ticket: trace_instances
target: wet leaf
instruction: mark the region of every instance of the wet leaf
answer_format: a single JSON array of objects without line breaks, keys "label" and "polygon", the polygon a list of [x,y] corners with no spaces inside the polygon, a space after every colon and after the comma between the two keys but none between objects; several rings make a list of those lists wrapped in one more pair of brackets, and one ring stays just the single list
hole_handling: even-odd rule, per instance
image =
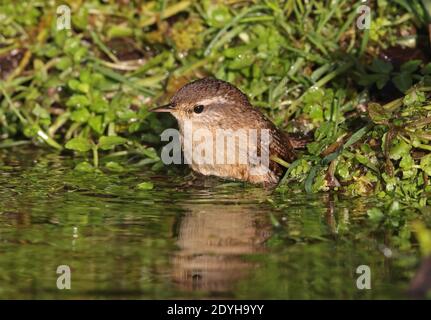
[{"label": "wet leaf", "polygon": [[65,147],[72,150],[82,152],[86,152],[92,149],[92,145],[88,139],[82,137],[78,137],[70,140],[66,143]]},{"label": "wet leaf", "polygon": [[117,136],[102,136],[99,140],[98,147],[103,150],[108,150],[112,149],[116,146],[124,144],[127,142],[127,139]]},{"label": "wet leaf", "polygon": [[208,17],[207,22],[210,26],[217,27],[224,27],[231,19],[232,18],[229,10],[228,7],[221,4],[217,4],[219,5],[210,5],[207,10],[207,15]]},{"label": "wet leaf", "polygon": [[154,187],[153,183],[149,182],[143,182],[139,184],[135,187],[139,190],[152,190]]}]

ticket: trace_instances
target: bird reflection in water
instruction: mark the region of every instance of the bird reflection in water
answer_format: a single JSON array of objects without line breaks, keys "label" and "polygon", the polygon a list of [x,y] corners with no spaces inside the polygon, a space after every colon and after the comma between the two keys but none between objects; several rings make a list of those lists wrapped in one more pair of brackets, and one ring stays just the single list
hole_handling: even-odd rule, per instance
[{"label": "bird reflection in water", "polygon": [[257,263],[245,259],[245,255],[257,253],[264,251],[264,241],[270,237],[271,225],[268,218],[264,211],[260,212],[258,208],[249,204],[232,204],[224,205],[220,204],[190,203],[185,206],[186,212],[179,222],[178,229],[177,244],[180,250],[173,256],[173,278],[182,290],[191,290],[212,292],[216,293],[227,292],[240,280],[246,277],[253,268],[258,267]]}]

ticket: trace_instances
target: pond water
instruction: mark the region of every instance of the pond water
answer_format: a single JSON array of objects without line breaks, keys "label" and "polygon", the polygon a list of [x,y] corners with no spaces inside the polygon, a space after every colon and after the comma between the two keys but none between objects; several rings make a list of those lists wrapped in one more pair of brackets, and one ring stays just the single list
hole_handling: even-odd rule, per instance
[{"label": "pond water", "polygon": [[[181,182],[185,178],[168,172],[156,173],[143,169],[135,172],[100,174],[74,172],[71,158],[31,151],[0,150],[0,298],[22,299],[80,298],[167,299],[171,298],[294,299],[323,298],[338,299],[403,298],[418,262],[418,252],[414,249],[401,254],[384,246],[386,235],[370,231],[365,212],[376,200],[363,198],[342,199],[330,194],[307,195],[302,193],[282,194],[268,192],[259,188],[234,184],[225,184],[221,181],[209,179],[186,186]],[[359,290],[356,285],[357,278],[356,267],[367,264],[371,271],[371,290]],[[57,289],[57,267],[65,264],[71,268],[71,290]],[[147,191],[136,190],[135,185],[150,180],[155,188]]]}]

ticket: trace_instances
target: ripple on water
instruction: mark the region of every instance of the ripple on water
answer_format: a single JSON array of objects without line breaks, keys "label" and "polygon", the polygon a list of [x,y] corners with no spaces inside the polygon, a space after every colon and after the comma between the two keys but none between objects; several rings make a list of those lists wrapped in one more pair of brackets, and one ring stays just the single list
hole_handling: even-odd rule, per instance
[{"label": "ripple on water", "polygon": [[[84,174],[73,172],[71,159],[27,150],[23,153],[0,153],[0,226],[0,298],[192,298],[196,297],[219,298],[339,298],[402,297],[416,262],[414,251],[400,259],[395,254],[388,258],[381,251],[382,237],[372,232],[364,219],[364,215],[374,200],[354,199],[343,199],[330,194],[308,195],[301,193],[279,194],[256,187],[235,183],[225,183],[213,178],[197,180],[187,184],[185,179],[148,171],[144,168],[138,172],[115,174]],[[356,267],[362,263],[373,267],[373,291],[362,292],[355,287]],[[55,288],[58,265],[69,265],[73,273],[73,292],[60,291]],[[155,187],[151,190],[137,190],[135,186],[144,181],[151,181]]]}]

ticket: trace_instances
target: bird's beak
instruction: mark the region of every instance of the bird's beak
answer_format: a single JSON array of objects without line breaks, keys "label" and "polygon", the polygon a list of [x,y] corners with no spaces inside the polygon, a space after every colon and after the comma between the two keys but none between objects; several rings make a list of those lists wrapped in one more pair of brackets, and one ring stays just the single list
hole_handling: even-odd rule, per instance
[{"label": "bird's beak", "polygon": [[172,112],[172,111],[174,108],[175,107],[171,104],[168,104],[154,108],[148,111],[153,112]]}]

